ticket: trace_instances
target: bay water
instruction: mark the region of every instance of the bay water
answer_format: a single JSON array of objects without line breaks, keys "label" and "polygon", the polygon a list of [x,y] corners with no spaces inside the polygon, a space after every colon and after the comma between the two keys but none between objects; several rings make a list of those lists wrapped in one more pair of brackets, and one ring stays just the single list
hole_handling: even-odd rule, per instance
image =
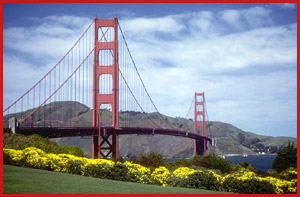
[{"label": "bay water", "polygon": [[236,164],[240,163],[247,162],[251,164],[251,166],[255,168],[255,170],[259,170],[267,172],[272,167],[272,163],[273,163],[276,156],[277,155],[248,155],[247,157],[239,156],[229,156],[225,158],[229,163],[233,163]]}]

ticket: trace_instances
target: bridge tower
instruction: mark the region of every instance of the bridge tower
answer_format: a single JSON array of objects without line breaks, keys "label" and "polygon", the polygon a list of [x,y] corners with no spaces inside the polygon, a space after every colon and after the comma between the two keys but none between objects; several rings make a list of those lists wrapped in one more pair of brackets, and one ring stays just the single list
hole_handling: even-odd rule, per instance
[{"label": "bridge tower", "polygon": [[[196,93],[195,91],[195,96],[194,101],[195,99],[194,114],[194,133],[197,135],[200,129],[200,135],[205,136],[205,99],[204,92],[200,93]],[[206,150],[206,140],[201,141],[197,140],[195,140],[194,147],[194,153],[195,155],[199,155],[205,152]]]},{"label": "bridge tower", "polygon": [[[113,134],[109,135],[105,128],[101,128],[101,121],[100,123],[101,115],[100,106],[107,104],[111,105],[112,115],[112,121],[111,125],[113,129],[119,129],[119,117],[118,113],[119,109],[119,73],[118,50],[118,19],[116,18],[109,20],[107,19],[101,20],[96,17],[95,20],[95,38],[94,42],[95,48],[94,54],[93,77],[93,102],[92,123],[94,127],[99,127],[99,131],[98,136],[93,136],[92,141],[92,158],[107,158],[111,153],[114,158],[118,157],[118,134]],[[101,75],[109,75],[112,80],[111,88],[112,86],[112,92],[104,94],[99,91],[99,81]],[[112,55],[112,62],[107,65],[100,65],[102,61],[99,56],[103,49]],[[102,38],[107,32],[110,29],[111,38],[109,40],[104,37]],[[105,155],[104,150],[106,150],[106,154]],[[101,30],[98,35],[99,29]],[[109,139],[113,139],[110,142]]]}]

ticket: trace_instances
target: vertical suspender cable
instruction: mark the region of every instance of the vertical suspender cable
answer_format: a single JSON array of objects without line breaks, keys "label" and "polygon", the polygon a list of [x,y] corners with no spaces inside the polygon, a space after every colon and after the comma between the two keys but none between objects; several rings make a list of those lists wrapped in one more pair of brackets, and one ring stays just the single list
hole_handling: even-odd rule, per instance
[{"label": "vertical suspender cable", "polygon": [[[80,68],[78,71],[78,101],[80,104],[80,95],[81,89],[80,91],[81,83],[80,85],[81,75],[80,69],[81,70]],[[79,43],[78,58],[78,64],[80,64],[81,56],[81,43],[80,45],[81,41],[81,39]]]}]

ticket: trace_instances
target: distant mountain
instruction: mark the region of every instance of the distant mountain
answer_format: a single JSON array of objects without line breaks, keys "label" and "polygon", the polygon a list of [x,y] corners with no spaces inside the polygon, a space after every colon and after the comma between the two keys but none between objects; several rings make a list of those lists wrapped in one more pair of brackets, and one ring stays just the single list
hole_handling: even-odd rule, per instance
[{"label": "distant mountain", "polygon": [[[297,146],[297,142],[296,138],[288,137],[275,137],[258,135],[250,132],[246,132],[230,124],[226,123],[213,121],[208,124],[206,131],[207,136],[213,138],[216,144],[216,147],[210,147],[208,151],[213,151],[219,154],[255,154],[259,152],[270,153],[275,153],[290,142]],[[119,152],[121,156],[130,157],[141,153],[158,152],[167,158],[190,157],[193,155],[193,140],[180,137],[157,135],[119,135]],[[34,121],[41,125],[46,124],[40,120],[52,117],[61,121],[57,125],[69,125],[71,120],[73,126],[83,123],[89,125],[92,115],[91,110],[86,106],[77,102],[55,102],[46,105],[39,109],[40,113],[33,116]],[[81,147],[87,157],[91,157],[91,137],[69,137],[67,138],[63,138],[51,139],[61,145],[74,146]],[[127,120],[132,121],[136,124],[142,125],[149,121],[145,116],[148,116],[155,120],[159,121],[159,115],[156,113],[147,114],[138,112],[120,112],[120,124],[123,124],[122,119],[126,118]],[[183,121],[182,129],[187,129],[191,132],[193,132],[193,121],[179,117],[175,118],[162,115],[171,124],[178,127]],[[103,115],[104,120],[109,124],[112,115],[106,111]],[[32,111],[32,109],[25,112],[10,115],[10,117],[16,116],[18,118]],[[4,122],[8,120],[7,116],[3,117]]]}]

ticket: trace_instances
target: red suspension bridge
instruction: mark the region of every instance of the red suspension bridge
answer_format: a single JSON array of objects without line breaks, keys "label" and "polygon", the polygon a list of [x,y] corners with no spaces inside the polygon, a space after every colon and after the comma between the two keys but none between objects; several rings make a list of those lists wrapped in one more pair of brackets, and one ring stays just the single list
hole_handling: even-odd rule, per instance
[{"label": "red suspension bridge", "polygon": [[179,136],[194,139],[194,154],[202,155],[207,149],[207,142],[211,143],[211,139],[205,136],[206,125],[205,120],[205,100],[204,93],[196,93],[193,101],[194,109],[194,132],[190,132],[178,126],[173,125],[167,121],[166,117],[159,112],[144,84],[132,56],[117,18],[110,20],[106,19],[102,20],[95,18],[76,42],[60,61],[44,76],[24,94],[3,111],[3,118],[4,132],[22,133],[26,135],[37,134],[50,138],[72,136],[92,136],[92,157],[96,158],[118,157],[118,135],[138,134]]}]

